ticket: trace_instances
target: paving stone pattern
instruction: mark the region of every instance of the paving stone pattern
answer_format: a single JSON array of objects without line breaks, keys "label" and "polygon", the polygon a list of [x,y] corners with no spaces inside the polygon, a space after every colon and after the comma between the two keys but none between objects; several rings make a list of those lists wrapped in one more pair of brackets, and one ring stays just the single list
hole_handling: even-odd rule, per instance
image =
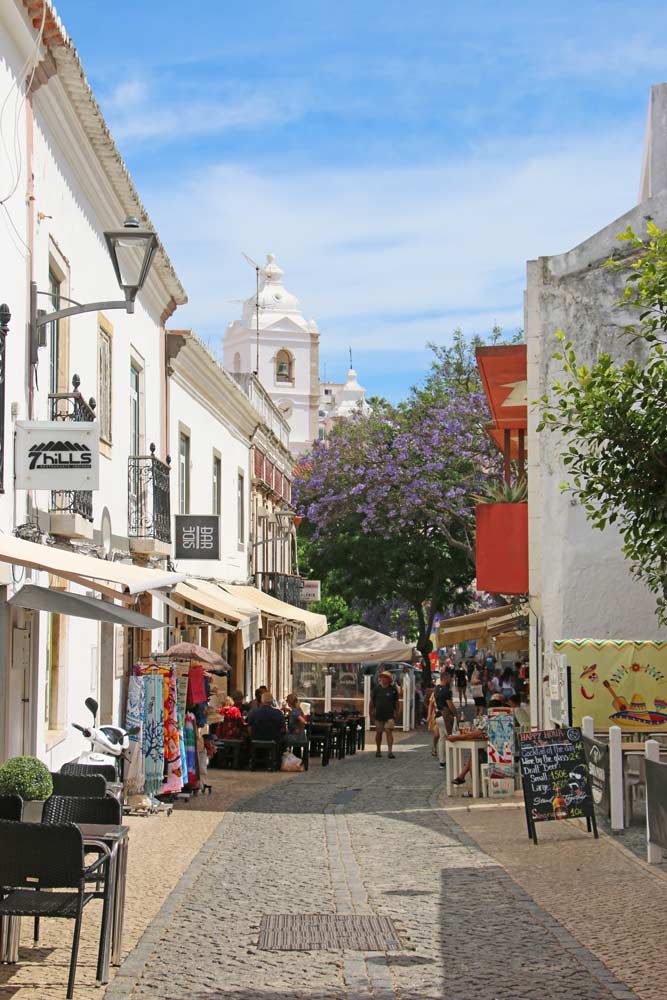
[{"label": "paving stone pattern", "polygon": [[[324,769],[315,764],[307,774],[267,789],[231,807],[107,991],[106,1000],[149,998],[168,1000],[432,1000],[630,1000],[635,995],[513,881],[437,804],[443,773],[433,764],[429,738],[418,734],[397,745],[395,761],[366,752]],[[263,916],[290,914],[377,914],[391,919],[404,947],[399,951],[263,951],[257,945]]]}]

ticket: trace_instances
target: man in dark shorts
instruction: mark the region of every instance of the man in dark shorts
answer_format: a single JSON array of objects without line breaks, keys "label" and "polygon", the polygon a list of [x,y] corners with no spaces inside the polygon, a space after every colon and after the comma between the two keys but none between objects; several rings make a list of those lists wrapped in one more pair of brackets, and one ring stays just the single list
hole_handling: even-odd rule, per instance
[{"label": "man in dark shorts", "polygon": [[376,730],[376,757],[381,757],[382,734],[386,732],[388,759],[395,759],[393,752],[393,732],[399,697],[398,689],[394,683],[392,673],[385,671],[379,675],[379,684],[374,687],[371,693],[370,706],[371,720],[375,722]]}]

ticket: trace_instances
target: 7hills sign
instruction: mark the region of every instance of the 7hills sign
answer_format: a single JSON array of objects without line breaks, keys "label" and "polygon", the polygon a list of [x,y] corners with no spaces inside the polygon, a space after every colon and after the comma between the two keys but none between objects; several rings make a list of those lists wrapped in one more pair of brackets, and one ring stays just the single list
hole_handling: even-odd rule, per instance
[{"label": "7hills sign", "polygon": [[99,429],[96,422],[46,421],[18,421],[16,425],[15,456],[15,486],[19,489],[37,489],[75,491],[91,491],[99,488]]}]

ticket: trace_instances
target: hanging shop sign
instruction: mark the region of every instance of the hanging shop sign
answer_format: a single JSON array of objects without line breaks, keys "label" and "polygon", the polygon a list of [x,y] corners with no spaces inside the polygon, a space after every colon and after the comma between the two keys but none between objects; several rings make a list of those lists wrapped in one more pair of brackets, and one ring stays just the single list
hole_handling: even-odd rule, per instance
[{"label": "hanging shop sign", "polygon": [[307,603],[316,602],[321,600],[321,581],[319,580],[304,579],[302,583],[301,598],[302,601]]},{"label": "hanging shop sign", "polygon": [[15,427],[15,488],[20,489],[42,489],[60,491],[91,491],[99,489],[99,429],[96,422],[55,421],[17,421]]},{"label": "hanging shop sign", "polygon": [[578,727],[565,728],[519,734],[519,742],[524,799],[529,836],[537,843],[536,822],[586,817],[588,830],[592,830],[597,838],[597,832],[589,773],[581,731]]},{"label": "hanging shop sign", "polygon": [[220,518],[216,515],[175,515],[175,559],[209,559],[218,560],[220,556]]}]

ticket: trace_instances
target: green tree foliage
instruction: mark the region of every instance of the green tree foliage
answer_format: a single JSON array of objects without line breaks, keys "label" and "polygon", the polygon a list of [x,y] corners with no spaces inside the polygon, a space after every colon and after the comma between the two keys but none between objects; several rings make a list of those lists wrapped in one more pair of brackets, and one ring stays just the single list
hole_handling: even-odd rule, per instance
[{"label": "green tree foliage", "polygon": [[665,344],[667,340],[667,232],[649,222],[646,242],[629,229],[618,237],[631,252],[624,260],[607,262],[626,277],[625,291],[618,305],[638,311],[638,323],[624,327],[627,335],[644,344],[643,359],[616,363],[608,354],[601,354],[591,368],[580,364],[572,344],[560,330],[561,349],[553,356],[563,364],[564,377],[552,386],[550,395],[542,397],[542,419],[538,429],[556,431],[564,437],[563,460],[570,478],[563,486],[581,503],[592,526],[601,530],[616,523],[623,540],[623,550],[634,576],[648,585],[657,600],[657,614],[662,624],[667,624],[667,360]]}]

